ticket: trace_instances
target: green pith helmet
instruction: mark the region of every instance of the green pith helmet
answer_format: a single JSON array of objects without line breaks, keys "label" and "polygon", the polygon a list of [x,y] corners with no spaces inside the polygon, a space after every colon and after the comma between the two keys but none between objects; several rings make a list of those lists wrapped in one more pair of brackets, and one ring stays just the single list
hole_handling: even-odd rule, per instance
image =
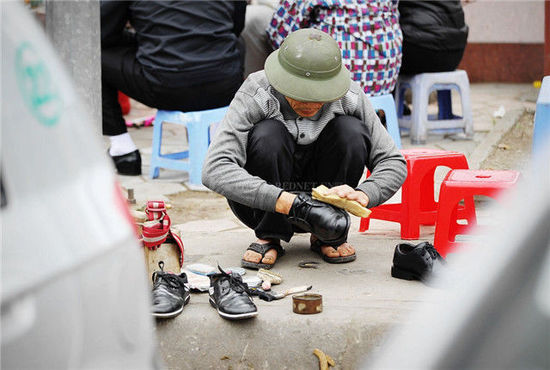
[{"label": "green pith helmet", "polygon": [[271,53],[265,63],[264,70],[271,85],[282,94],[293,99],[304,102],[327,102],[337,100],[346,94],[350,85],[350,76],[349,72],[342,62],[341,52],[336,41],[330,35],[315,29],[302,29],[289,34],[283,42],[279,49]]}]

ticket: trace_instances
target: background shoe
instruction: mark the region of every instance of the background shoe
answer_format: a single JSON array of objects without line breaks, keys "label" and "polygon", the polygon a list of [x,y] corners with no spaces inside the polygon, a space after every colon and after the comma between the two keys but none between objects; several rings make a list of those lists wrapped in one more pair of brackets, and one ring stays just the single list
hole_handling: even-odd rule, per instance
[{"label": "background shoe", "polygon": [[257,308],[254,304],[247,286],[242,280],[241,276],[235,273],[228,274],[219,267],[220,273],[210,275],[209,301],[212,306],[217,309],[219,315],[223,318],[230,320],[237,320],[251,318],[257,316]]},{"label": "background shoe", "polygon": [[141,175],[141,158],[139,150],[136,150],[127,154],[122,155],[118,156],[111,156],[114,162],[117,171],[120,175],[135,176]]},{"label": "background shoe", "polygon": [[190,290],[187,284],[188,283],[186,274],[182,273],[179,275],[163,271],[164,261],[159,262],[160,271],[155,271],[152,277],[153,281],[152,300],[152,315],[159,318],[169,318],[177,316],[182,312],[184,307],[190,301]]},{"label": "background shoe", "polygon": [[423,242],[415,246],[408,243],[398,244],[394,250],[393,265],[391,271],[391,276],[397,278],[408,280],[418,280],[425,281],[441,272],[446,262],[437,251],[431,243],[427,242]]},{"label": "background shoe", "polygon": [[340,245],[346,241],[348,232],[351,223],[349,214],[344,210],[323,202],[312,199],[311,195],[304,193],[300,193],[296,197],[290,210],[288,219],[290,223],[298,227],[306,232],[312,233],[326,245]]}]

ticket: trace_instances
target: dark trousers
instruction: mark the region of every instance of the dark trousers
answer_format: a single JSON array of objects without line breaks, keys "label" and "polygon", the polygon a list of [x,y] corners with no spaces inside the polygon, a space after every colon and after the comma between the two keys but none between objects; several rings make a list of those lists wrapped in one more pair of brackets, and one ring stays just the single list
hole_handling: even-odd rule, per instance
[{"label": "dark trousers", "polygon": [[402,65],[399,73],[405,75],[410,75],[429,72],[443,72],[454,71],[458,66],[462,58],[465,49],[457,50],[433,50],[421,47],[404,41],[402,49]]},{"label": "dark trousers", "polygon": [[136,47],[125,45],[102,49],[102,98],[103,120],[103,134],[110,136],[118,135],[127,132],[126,126],[118,100],[118,90],[148,106],[165,110],[195,111],[222,107],[229,104],[242,83],[242,73],[220,81],[184,86],[168,86],[157,81],[136,59]]},{"label": "dark trousers", "polygon": [[[297,144],[282,122],[274,120],[265,120],[256,124],[248,135],[247,160],[244,168],[252,175],[257,176],[289,192],[311,192],[312,188],[322,184],[329,187],[346,184],[352,187],[356,187],[364,171],[368,149],[368,134],[365,126],[358,118],[347,116],[339,116],[330,121],[315,142],[305,146]],[[264,239],[280,239],[289,242],[294,232],[301,232],[289,223],[286,215],[254,209],[230,200],[229,204],[234,214],[246,225],[254,230],[257,237]]]}]

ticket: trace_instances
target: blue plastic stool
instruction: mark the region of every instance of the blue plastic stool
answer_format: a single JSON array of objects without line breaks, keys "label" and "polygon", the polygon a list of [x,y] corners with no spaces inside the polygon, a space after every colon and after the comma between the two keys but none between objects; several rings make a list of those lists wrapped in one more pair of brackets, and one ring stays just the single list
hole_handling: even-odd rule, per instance
[{"label": "blue plastic stool", "polygon": [[536,105],[536,109],[534,121],[533,144],[532,151],[534,155],[536,155],[543,152],[550,142],[550,76],[543,77],[543,79],[540,91],[539,92]]},{"label": "blue plastic stool", "polygon": [[[440,132],[463,132],[467,138],[473,138],[474,133],[472,111],[470,99],[470,87],[467,73],[461,69],[450,72],[425,73],[409,76],[399,76],[396,88],[397,112],[399,127],[404,131],[409,131],[412,144],[425,144],[429,131]],[[451,90],[455,90],[460,94],[462,105],[462,116],[457,116],[452,113]],[[438,116],[428,115],[429,94],[433,91],[437,91],[438,105]],[[405,100],[405,92],[408,88],[412,90],[412,113],[409,117],[403,115]]]},{"label": "blue plastic stool", "polygon": [[369,97],[369,100],[375,111],[378,110],[383,110],[385,114],[386,120],[386,127],[388,132],[393,139],[398,149],[402,149],[398,120],[396,110],[395,102],[391,94],[384,94],[386,95],[374,96]]},{"label": "blue plastic stool", "polygon": [[[159,110],[156,115],[154,122],[152,152],[150,170],[150,178],[154,179],[158,177],[160,168],[166,168],[176,170],[187,171],[189,174],[189,183],[192,185],[202,185],[201,177],[202,167],[210,141],[210,137],[211,125],[219,123],[226,114],[228,107],[223,107],[210,110],[184,113],[180,111],[169,111]],[[181,152],[165,154],[161,154],[162,138],[162,126],[164,122],[186,125],[188,137],[188,150]]]}]

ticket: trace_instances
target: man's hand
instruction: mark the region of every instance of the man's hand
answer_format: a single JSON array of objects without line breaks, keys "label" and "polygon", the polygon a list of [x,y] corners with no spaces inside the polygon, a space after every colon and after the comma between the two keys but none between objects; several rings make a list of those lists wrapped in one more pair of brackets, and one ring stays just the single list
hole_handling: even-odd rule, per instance
[{"label": "man's hand", "polygon": [[369,200],[368,196],[364,192],[356,190],[347,185],[339,185],[341,186],[336,186],[329,189],[329,194],[335,194],[342,198],[346,198],[350,200],[354,200],[360,203],[362,206],[367,207]]}]

